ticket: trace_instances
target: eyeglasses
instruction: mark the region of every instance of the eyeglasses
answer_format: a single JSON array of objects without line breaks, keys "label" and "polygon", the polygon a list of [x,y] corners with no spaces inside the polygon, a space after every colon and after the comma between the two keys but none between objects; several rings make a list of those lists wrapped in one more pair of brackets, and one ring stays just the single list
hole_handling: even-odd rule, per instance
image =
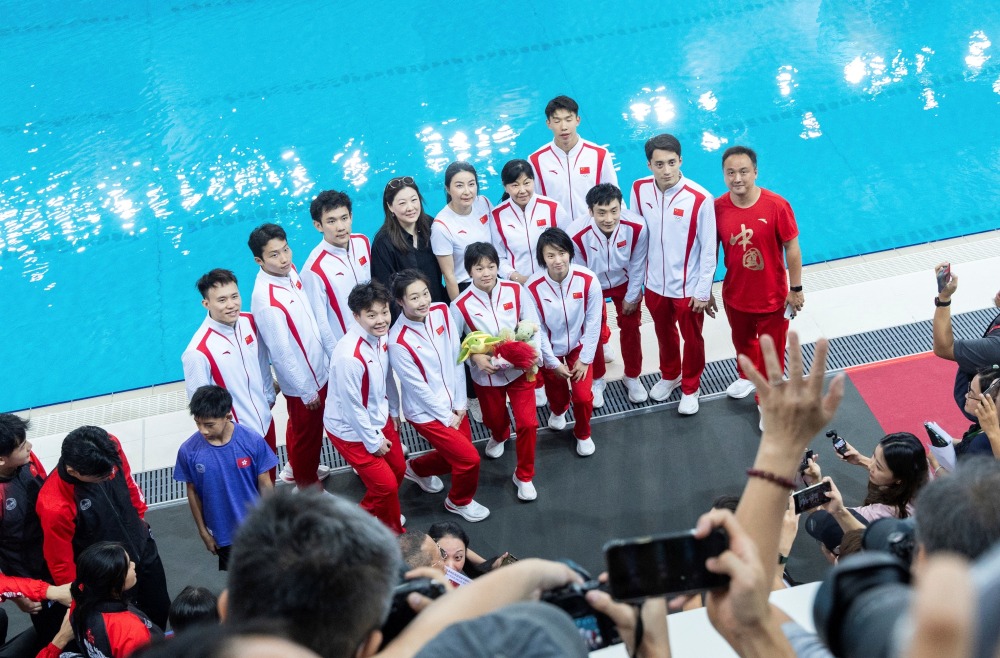
[{"label": "eyeglasses", "polygon": [[442,548],[439,545],[435,544],[438,550],[440,555],[440,559],[432,563],[432,567],[444,566],[445,562],[448,556],[446,551]]},{"label": "eyeglasses", "polygon": [[388,189],[397,189],[403,187],[412,186],[416,184],[413,178],[409,176],[399,177],[391,179],[387,185]]}]

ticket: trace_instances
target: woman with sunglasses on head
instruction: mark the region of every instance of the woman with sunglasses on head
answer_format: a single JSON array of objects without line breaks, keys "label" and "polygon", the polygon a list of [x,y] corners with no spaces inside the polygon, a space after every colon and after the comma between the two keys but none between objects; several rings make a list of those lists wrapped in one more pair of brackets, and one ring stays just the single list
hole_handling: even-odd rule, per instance
[{"label": "woman with sunglasses on head", "polygon": [[[385,218],[383,225],[374,237],[371,250],[372,260],[371,274],[373,278],[391,290],[392,275],[405,269],[417,269],[428,277],[432,301],[446,303],[448,299],[442,281],[441,270],[431,245],[431,229],[432,219],[424,210],[423,200],[418,187],[411,176],[391,178],[383,191],[383,207]],[[399,315],[399,309],[394,300],[391,307],[393,320]]]}]

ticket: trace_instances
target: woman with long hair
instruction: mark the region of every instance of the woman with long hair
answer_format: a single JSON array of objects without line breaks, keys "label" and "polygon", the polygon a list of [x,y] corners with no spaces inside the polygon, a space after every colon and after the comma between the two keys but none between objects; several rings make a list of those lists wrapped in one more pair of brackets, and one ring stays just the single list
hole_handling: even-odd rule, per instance
[{"label": "woman with long hair", "polygon": [[[432,218],[424,210],[424,202],[417,185],[411,176],[391,178],[383,192],[384,223],[375,236],[372,245],[372,277],[391,290],[392,275],[405,269],[416,269],[424,273],[430,282],[429,287],[433,301],[447,303],[448,299],[442,281],[441,269],[431,247],[431,230]],[[394,301],[391,306],[393,320],[397,317],[400,310]]]}]

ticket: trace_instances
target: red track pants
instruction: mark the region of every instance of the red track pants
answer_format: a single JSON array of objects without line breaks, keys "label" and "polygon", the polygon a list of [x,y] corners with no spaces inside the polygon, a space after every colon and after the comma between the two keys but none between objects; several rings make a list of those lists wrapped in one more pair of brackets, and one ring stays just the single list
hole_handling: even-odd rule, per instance
[{"label": "red track pants", "polygon": [[336,449],[357,472],[367,489],[366,494],[359,504],[364,509],[384,523],[389,529],[398,534],[404,532],[400,520],[400,506],[398,494],[398,488],[404,477],[405,465],[401,444],[397,431],[390,420],[381,431],[391,444],[389,452],[381,456],[370,453],[363,442],[345,441],[327,432],[328,436]]},{"label": "red track pants", "polygon": [[455,506],[466,506],[473,498],[477,489],[480,466],[480,455],[472,444],[471,429],[467,415],[462,418],[459,430],[435,420],[427,423],[412,423],[415,429],[434,447],[433,451],[415,458],[410,462],[414,473],[422,477],[448,474],[452,474],[452,484],[448,497]]},{"label": "red track pants", "polygon": [[523,482],[529,482],[533,479],[536,441],[538,427],[534,395],[536,383],[527,381],[527,376],[523,375],[505,386],[482,386],[474,384],[481,406],[484,423],[491,431],[494,441],[501,443],[509,439],[510,429],[510,419],[507,411],[506,402],[509,397],[516,427],[516,439],[517,465],[514,475]]},{"label": "red track pants", "polygon": [[[645,295],[647,305],[654,322],[654,327],[658,342],[661,379],[671,380],[682,374],[681,391],[685,394],[693,394],[700,387],[700,379],[705,366],[705,350],[702,332],[704,320],[704,313],[692,312],[689,306],[690,298],[673,298],[663,297],[647,289]],[[684,341],[683,352],[683,370],[678,330],[678,326]]]},{"label": "red track pants", "polygon": [[303,488],[318,484],[317,470],[319,465],[324,432],[323,419],[325,402],[327,394],[327,387],[325,384],[319,392],[320,405],[314,410],[307,409],[301,398],[286,395],[286,401],[289,418],[286,433],[286,443],[289,463],[292,465],[296,487]]},{"label": "red track pants", "polygon": [[[602,291],[605,298],[611,297],[617,312],[617,325],[620,330],[620,344],[625,376],[631,378],[637,378],[641,375],[642,359],[642,353],[640,329],[641,319],[641,296],[637,308],[632,314],[624,315],[622,310],[628,283]],[[602,340],[599,342],[593,365],[593,379],[602,379],[606,373],[603,344],[607,342],[610,331],[607,326],[606,303],[602,307]]]},{"label": "red track pants", "polygon": [[[591,435],[591,419],[593,411],[593,394],[592,390],[593,376],[593,368],[589,367],[584,378],[576,382],[559,377],[553,370],[544,369],[544,383],[551,413],[556,414],[566,413],[572,400],[575,423],[574,428],[574,436],[580,440],[588,439]],[[582,345],[560,359],[571,369],[578,361]]]},{"label": "red track pants", "polygon": [[[784,369],[786,338],[789,322],[784,316],[784,308],[770,313],[750,313],[738,310],[724,303],[724,307],[730,324],[733,343],[737,353],[748,356],[758,370],[766,376],[766,372],[759,344],[759,336],[770,335],[774,341],[778,355],[780,366]],[[746,376],[737,359],[737,370],[740,377],[745,379]]]}]

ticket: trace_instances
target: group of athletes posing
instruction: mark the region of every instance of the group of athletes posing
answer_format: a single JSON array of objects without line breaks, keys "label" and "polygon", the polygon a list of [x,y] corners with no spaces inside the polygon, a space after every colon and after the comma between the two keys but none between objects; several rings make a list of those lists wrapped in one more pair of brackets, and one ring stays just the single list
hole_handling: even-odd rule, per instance
[{"label": "group of athletes posing", "polygon": [[[651,175],[633,182],[626,210],[609,151],[578,136],[579,108],[573,100],[561,95],[548,103],[545,116],[555,139],[525,160],[510,160],[500,173],[506,196],[495,208],[478,191],[477,173],[469,163],[453,162],[444,175],[448,203],[431,222],[415,182],[409,177],[392,178],[384,192],[386,223],[372,246],[366,236],[352,233],[352,201],[342,192],[324,191],[310,204],[311,220],[324,237],[297,271],[282,227],[264,223],[252,232],[248,244],[259,267],[249,313],[242,313],[236,278],[229,270],[214,269],[197,282],[208,315],[182,357],[188,394],[209,383],[226,388],[233,397],[232,420],[260,434],[275,449],[273,370],[288,407],[288,465],[281,476],[301,487],[315,486],[330,471],[319,464],[324,432],[368,488],[361,505],[397,533],[404,531],[397,490],[405,477],[433,494],[444,489],[439,475],[450,473],[453,481],[444,508],[474,522],[487,518],[490,511],[473,499],[478,484],[479,456],[472,444],[468,412],[492,432],[484,454],[498,459],[510,435],[508,401],[515,420],[517,464],[513,479],[520,500],[536,499],[533,481],[538,405],[550,404],[549,428],[562,430],[572,402],[578,455],[589,456],[596,450],[589,431],[592,409],[603,405],[605,361],[614,356],[607,342],[605,298],[615,303],[628,397],[634,403],[666,399],[680,387],[679,414],[696,414],[705,355],[702,331],[705,314],[715,317],[716,305],[711,290],[720,243],[726,268],[722,297],[737,352],[748,355],[763,372],[758,336],[771,334],[782,356],[789,317],[802,308],[801,259],[793,211],[782,197],[756,186],[756,153],[739,145],[723,153],[723,176],[729,193],[717,198],[681,173],[681,145],[673,135],[661,134],[646,141],[645,152]],[[518,368],[498,369],[487,354],[473,355],[467,365],[456,363],[463,335],[474,330],[495,335],[524,321],[540,324],[533,341],[541,368],[536,383]],[[642,358],[639,328],[643,297],[650,310],[659,347],[660,380],[647,391],[639,380]],[[403,416],[436,450],[406,461],[399,441],[400,398]],[[741,399],[755,390],[742,372],[726,393]]]}]

